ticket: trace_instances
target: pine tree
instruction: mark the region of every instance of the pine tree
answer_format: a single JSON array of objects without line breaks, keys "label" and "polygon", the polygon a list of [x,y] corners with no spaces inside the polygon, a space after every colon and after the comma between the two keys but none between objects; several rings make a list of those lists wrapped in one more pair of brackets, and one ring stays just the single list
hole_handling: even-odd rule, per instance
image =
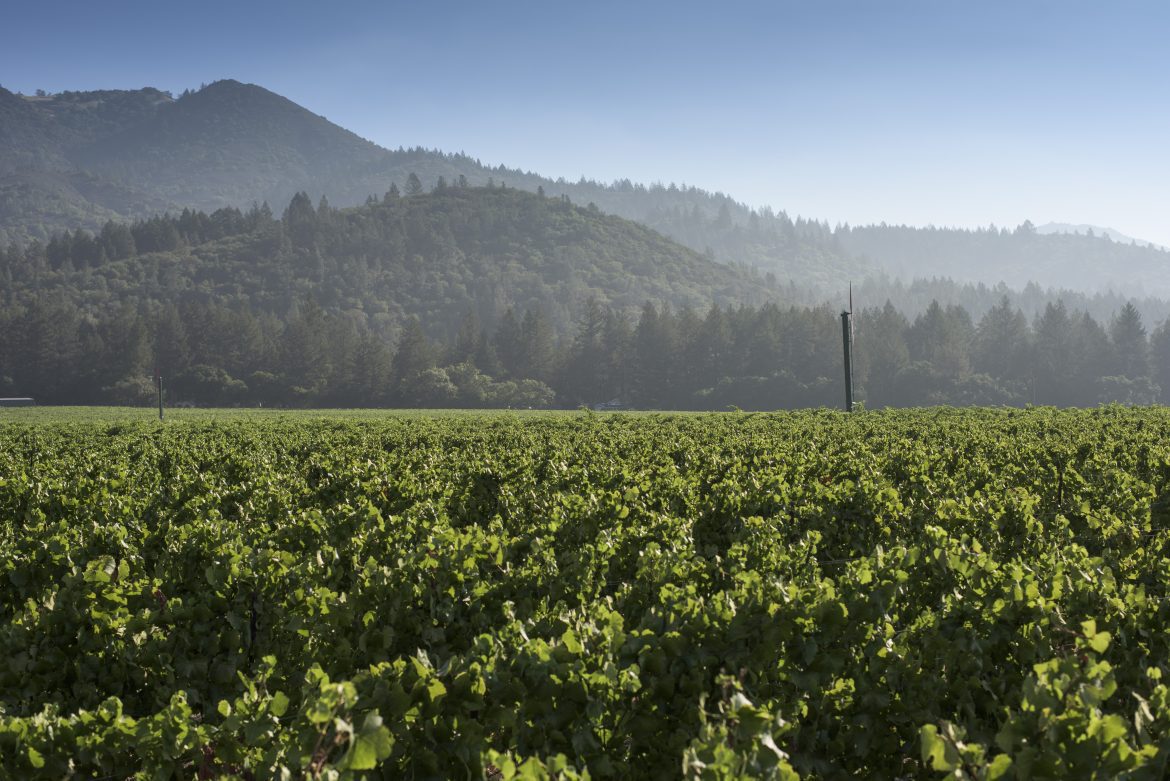
[{"label": "pine tree", "polygon": [[316,398],[326,391],[336,355],[328,333],[325,313],[313,298],[307,296],[300,303],[294,316],[286,325],[283,335],[283,372],[294,387],[294,391],[306,401]]},{"label": "pine tree", "polygon": [[972,366],[974,371],[987,374],[1002,383],[1027,384],[1030,380],[1031,335],[1027,321],[1022,312],[1012,306],[1005,294],[998,304],[986,313],[977,327],[972,346]]},{"label": "pine tree", "polygon": [[447,364],[457,364],[474,361],[480,343],[481,331],[478,319],[474,313],[470,311],[464,315],[447,358]]},{"label": "pine tree", "polygon": [[1033,327],[1036,349],[1033,369],[1034,397],[1038,403],[1060,405],[1075,404],[1075,390],[1073,386],[1074,369],[1076,362],[1075,346],[1072,337],[1072,322],[1062,299],[1054,303],[1049,303]]},{"label": "pine tree", "polygon": [[1150,353],[1152,369],[1152,379],[1160,390],[1160,399],[1163,404],[1170,403],[1170,318],[1161,324],[1151,335],[1150,342]]},{"label": "pine tree", "polygon": [[968,350],[973,329],[968,315],[961,307],[949,306],[944,309],[935,299],[924,313],[917,318],[909,330],[907,340],[912,360],[924,361],[943,376],[952,379],[963,378],[970,370]]},{"label": "pine tree", "polygon": [[856,319],[855,336],[855,368],[857,372],[857,384],[868,407],[875,408],[902,403],[898,389],[899,374],[910,364],[910,354],[906,341],[906,335],[910,326],[906,318],[888,299],[880,310],[864,309]]},{"label": "pine tree", "polygon": [[188,358],[187,333],[178,309],[172,305],[166,305],[156,314],[154,333],[154,351],[156,367],[169,378],[187,368]]},{"label": "pine tree", "polygon": [[575,403],[592,404],[610,400],[605,396],[608,389],[604,369],[606,362],[606,354],[604,338],[606,327],[606,311],[595,297],[590,296],[577,319],[577,327],[564,369],[561,386],[564,394]]},{"label": "pine tree", "polygon": [[673,318],[668,309],[660,313],[652,303],[647,302],[643,307],[633,337],[633,352],[634,362],[633,381],[635,396],[640,406],[660,407],[666,398],[673,379],[673,370],[677,363],[676,349]]},{"label": "pine tree", "polygon": [[554,373],[555,349],[553,329],[541,309],[537,307],[526,311],[520,327],[523,359],[522,378],[539,380],[547,383]]},{"label": "pine tree", "polygon": [[433,350],[417,318],[411,318],[406,324],[400,337],[391,366],[391,380],[395,398],[399,403],[412,404],[418,402],[418,384],[420,376],[428,370],[434,367],[434,357]]},{"label": "pine tree", "polygon": [[1108,393],[1102,394],[1101,379],[1112,373],[1116,362],[1112,359],[1109,336],[1105,329],[1086,311],[1074,320],[1074,327],[1071,335],[1074,359],[1072,366],[1073,382],[1072,387],[1068,389],[1069,397],[1068,403],[1083,406],[1111,400]]},{"label": "pine tree", "polygon": [[302,191],[295,194],[291,200],[282,217],[286,232],[295,246],[306,247],[312,244],[317,230],[317,215],[307,193]]},{"label": "pine tree", "polygon": [[1150,375],[1148,348],[1145,329],[1140,314],[1132,302],[1127,302],[1111,323],[1110,334],[1114,350],[1116,371],[1121,375],[1133,379],[1146,377]]},{"label": "pine tree", "polygon": [[520,325],[516,318],[514,309],[509,307],[501,318],[494,335],[495,351],[499,360],[505,376],[517,379],[522,379],[525,366],[524,344]]},{"label": "pine tree", "polygon": [[691,384],[694,389],[713,388],[723,378],[731,373],[734,346],[728,318],[722,309],[717,305],[712,305],[701,325],[688,355],[686,373],[692,377]]}]

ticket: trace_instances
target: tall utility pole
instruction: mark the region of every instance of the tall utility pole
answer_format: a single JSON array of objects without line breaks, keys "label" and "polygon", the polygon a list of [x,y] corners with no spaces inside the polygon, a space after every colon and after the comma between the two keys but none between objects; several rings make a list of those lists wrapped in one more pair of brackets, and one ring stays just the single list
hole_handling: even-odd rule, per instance
[{"label": "tall utility pole", "polygon": [[851,413],[853,409],[853,377],[852,344],[853,339],[852,326],[852,295],[850,282],[849,295],[849,308],[841,313],[844,364],[845,386],[845,410]]},{"label": "tall utility pole", "polygon": [[163,391],[162,376],[156,364],[155,371],[155,380],[157,388],[158,404],[158,412],[160,421],[164,419],[163,396]]}]

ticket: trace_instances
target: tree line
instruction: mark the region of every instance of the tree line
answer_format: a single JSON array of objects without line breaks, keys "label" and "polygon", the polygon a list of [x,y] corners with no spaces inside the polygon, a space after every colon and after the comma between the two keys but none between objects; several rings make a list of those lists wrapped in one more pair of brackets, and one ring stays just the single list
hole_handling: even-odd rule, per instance
[{"label": "tree line", "polygon": [[0,304],[23,304],[48,293],[59,293],[89,318],[106,318],[127,304],[152,306],[194,299],[238,305],[285,319],[307,294],[330,312],[341,312],[390,340],[408,318],[418,317],[431,338],[449,339],[468,309],[489,324],[508,307],[542,308],[559,334],[571,330],[574,313],[590,295],[603,304],[634,312],[646,299],[701,308],[711,303],[762,303],[778,296],[779,285],[745,268],[720,265],[636,223],[561,199],[490,185],[482,188],[441,180],[429,194],[412,175],[401,193],[396,187],[358,207],[335,209],[323,197],[315,206],[306,193],[297,193],[279,216],[262,204],[245,211],[225,207],[209,214],[190,210],[128,224],[108,222],[95,235],[81,229],[55,235],[46,242],[0,249]]},{"label": "tree line", "polygon": [[[45,403],[140,403],[150,399],[155,368],[163,374],[171,401],[207,405],[544,407],[615,402],[619,406],[673,409],[762,409],[838,405],[843,394],[838,311],[828,306],[794,305],[801,292],[740,268],[719,265],[645,228],[558,197],[440,179],[430,194],[413,175],[403,188],[343,211],[299,192],[278,217],[265,205],[166,215],[127,224],[110,222],[94,235],[80,230],[55,235],[47,242],[0,250],[0,395],[31,395]],[[1017,294],[935,280],[905,288],[869,282],[863,290],[892,293],[896,300],[856,313],[857,396],[871,407],[940,404],[1084,404],[1165,401],[1170,390],[1170,339],[1165,322],[1149,332],[1141,308],[1120,299],[1045,296],[1034,287]]]},{"label": "tree line", "polygon": [[[286,318],[220,303],[195,302],[122,309],[100,318],[83,317],[65,298],[49,296],[0,311],[0,395],[32,395],[44,404],[150,404],[155,369],[163,374],[169,402],[203,405],[473,407],[545,408],[612,403],[622,407],[664,409],[770,409],[839,405],[843,393],[839,313],[825,306],[712,306],[704,312],[646,303],[636,317],[589,298],[569,333],[559,336],[542,309],[506,309],[490,327],[469,310],[447,340],[431,339],[415,317],[407,321],[393,342],[306,296]],[[1085,406],[1108,402],[1145,404],[1170,400],[1170,329],[1165,322],[1149,334],[1136,308],[1127,304],[1107,324],[1055,301],[1031,322],[1005,299],[975,323],[962,306],[934,304],[911,321],[890,304],[858,311],[855,320],[856,395],[869,407],[945,404]]]}]

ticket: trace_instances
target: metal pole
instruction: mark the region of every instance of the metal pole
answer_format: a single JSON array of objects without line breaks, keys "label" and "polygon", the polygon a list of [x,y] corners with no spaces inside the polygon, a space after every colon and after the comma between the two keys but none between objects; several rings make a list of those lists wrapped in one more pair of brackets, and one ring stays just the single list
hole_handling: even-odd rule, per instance
[{"label": "metal pole", "polygon": [[160,421],[164,420],[163,395],[163,391],[162,376],[156,366],[155,375],[157,388],[158,404],[158,412]]},{"label": "metal pole", "polygon": [[844,361],[845,387],[845,409],[848,413],[853,411],[853,387],[851,341],[851,312],[843,311],[841,315]]}]

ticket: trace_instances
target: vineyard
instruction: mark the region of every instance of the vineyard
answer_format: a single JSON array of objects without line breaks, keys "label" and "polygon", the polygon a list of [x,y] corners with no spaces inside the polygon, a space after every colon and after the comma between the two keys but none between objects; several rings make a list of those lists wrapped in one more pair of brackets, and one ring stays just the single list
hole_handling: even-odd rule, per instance
[{"label": "vineyard", "polygon": [[887,778],[968,779],[1164,778],[1170,751],[1170,411],[1106,407],[1088,411],[1012,410],[765,414],[312,415],[187,413],[161,423],[144,416],[11,410],[0,416],[0,778],[773,779]]}]

